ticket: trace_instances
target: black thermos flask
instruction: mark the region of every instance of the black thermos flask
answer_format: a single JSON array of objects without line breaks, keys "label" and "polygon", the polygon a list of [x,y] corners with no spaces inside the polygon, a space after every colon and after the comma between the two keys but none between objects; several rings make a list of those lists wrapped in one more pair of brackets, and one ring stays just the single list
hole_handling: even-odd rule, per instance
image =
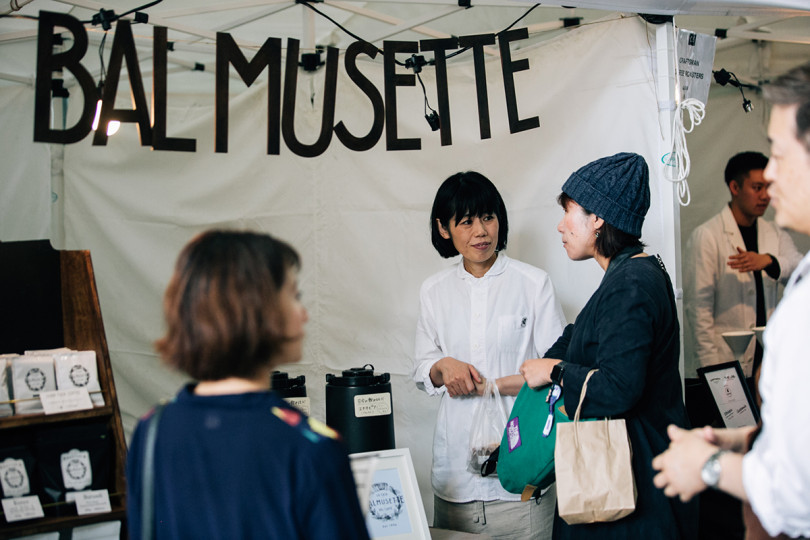
[{"label": "black thermos flask", "polygon": [[341,434],[350,454],[395,448],[394,421],[390,377],[389,373],[375,374],[373,365],[367,364],[361,368],[353,368],[343,371],[341,376],[326,374],[326,423]]}]

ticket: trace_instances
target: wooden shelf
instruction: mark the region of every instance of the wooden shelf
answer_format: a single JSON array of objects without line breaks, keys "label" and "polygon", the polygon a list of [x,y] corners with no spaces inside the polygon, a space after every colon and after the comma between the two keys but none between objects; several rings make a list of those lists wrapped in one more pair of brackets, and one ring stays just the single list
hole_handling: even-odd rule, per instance
[{"label": "wooden shelf", "polygon": [[41,413],[17,415],[9,417],[0,418],[0,430],[8,429],[23,426],[45,425],[48,424],[61,423],[72,420],[91,418],[105,418],[114,415],[113,406],[106,405],[101,407],[80,411],[46,415]]},{"label": "wooden shelf", "polygon": [[[77,516],[71,503],[42,503],[47,517],[8,524],[0,513],[0,538],[4,539],[65,529],[107,521],[121,521],[121,538],[126,538],[126,489],[125,474],[126,446],[90,253],[86,251],[55,251],[47,241],[0,243],[0,304],[6,308],[0,316],[0,353],[21,353],[26,350],[48,349],[66,347],[75,350],[93,350],[96,354],[99,382],[106,405],[88,410],[50,415],[26,414],[0,418],[0,438],[11,433],[41,434],[57,427],[104,424],[108,429],[112,443],[108,486],[112,513]],[[48,515],[54,507],[60,507],[66,515]]]}]

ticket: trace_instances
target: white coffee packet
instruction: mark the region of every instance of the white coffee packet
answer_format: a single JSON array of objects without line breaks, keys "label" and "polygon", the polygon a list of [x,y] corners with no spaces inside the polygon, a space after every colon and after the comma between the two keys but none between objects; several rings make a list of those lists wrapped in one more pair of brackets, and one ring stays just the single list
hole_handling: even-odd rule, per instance
[{"label": "white coffee packet", "polygon": [[13,395],[11,392],[10,373],[11,360],[20,356],[15,354],[4,354],[0,356],[0,418],[14,415],[14,408],[11,402]]},{"label": "white coffee packet", "polygon": [[49,355],[23,356],[11,360],[12,382],[17,414],[44,412],[41,402],[38,398],[41,392],[52,391],[56,390],[53,356]]},{"label": "white coffee packet", "polygon": [[75,388],[85,388],[89,393],[94,406],[99,407],[104,405],[104,398],[100,388],[95,351],[75,351],[53,355],[56,378],[56,385],[58,390],[65,390]]},{"label": "white coffee packet", "polygon": [[89,451],[78,450],[74,448],[67,452],[61,454],[60,461],[63,482],[66,489],[81,490],[91,487],[93,475]]},{"label": "white coffee packet", "polygon": [[24,351],[24,356],[44,356],[42,355],[52,356],[55,354],[70,352],[73,350],[64,346],[60,348],[49,349],[33,350],[28,350]]},{"label": "white coffee packet", "polygon": [[24,496],[30,494],[30,485],[28,472],[22,459],[15,459],[10,457],[0,462],[0,487],[2,487],[2,493],[4,498]]}]

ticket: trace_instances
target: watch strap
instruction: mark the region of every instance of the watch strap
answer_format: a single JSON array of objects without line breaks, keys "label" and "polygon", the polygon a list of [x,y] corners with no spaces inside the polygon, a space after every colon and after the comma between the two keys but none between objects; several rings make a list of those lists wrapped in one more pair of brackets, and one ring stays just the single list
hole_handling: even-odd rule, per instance
[{"label": "watch strap", "polygon": [[550,375],[551,382],[554,384],[561,385],[563,375],[566,365],[565,361],[561,361],[554,365],[552,368]]}]

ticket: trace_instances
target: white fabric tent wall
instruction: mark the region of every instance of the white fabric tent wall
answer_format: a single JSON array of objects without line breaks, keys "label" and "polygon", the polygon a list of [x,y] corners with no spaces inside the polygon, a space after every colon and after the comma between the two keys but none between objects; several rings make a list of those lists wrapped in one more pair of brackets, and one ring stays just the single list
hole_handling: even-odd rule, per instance
[{"label": "white fabric tent wall", "polygon": [[[493,137],[479,140],[472,64],[463,62],[448,67],[454,145],[443,148],[424,120],[420,87],[398,89],[399,135],[422,138],[421,151],[386,152],[383,141],[366,153],[349,152],[335,138],[326,153],[315,159],[298,158],[283,146],[281,156],[266,156],[266,89],[262,83],[230,100],[230,153],[213,153],[213,94],[169,95],[169,135],[197,138],[197,153],[157,152],[139,146],[134,126],[126,126],[103,148],[90,146],[90,138],[64,148],[64,183],[55,175],[54,238],[57,249],[91,249],[125,426],[128,431],[151,404],[174,393],[184,378],[162,367],[150,345],[162,332],[160,300],[178,251],[195,233],[214,226],[264,230],[292,243],[303,256],[302,287],[310,318],[303,362],[280,368],[292,375],[306,374],[313,415],[324,420],[324,375],[369,363],[379,372],[391,373],[398,447],[410,447],[428,516],[433,515],[429,472],[437,401],[417,391],[410,377],[419,285],[424,278],[455,260],[441,260],[429,243],[428,216],[435,190],[444,178],[460,170],[476,169],[491,178],[504,196],[510,219],[509,255],[548,270],[570,322],[599,283],[602,273],[593,261],[580,263],[567,259],[555,228],[563,212],[554,201],[566,176],[588,161],[620,151],[635,151],[645,156],[651,168],[652,205],[642,234],[651,252],[673,252],[671,227],[661,215],[673,188],[659,178],[664,127],[660,125],[654,72],[655,32],[635,16],[588,26],[546,43],[515,52],[514,58],[528,58],[530,69],[515,74],[521,118],[540,116],[540,128],[509,135],[499,62],[488,60],[487,76]],[[19,91],[0,112],[0,120],[30,116],[20,124],[24,140],[11,142],[4,150],[5,163],[18,156],[21,161],[43,160],[47,145],[31,144],[32,97]],[[308,142],[319,126],[323,71],[300,75],[295,124],[299,138]],[[340,71],[337,116],[358,134],[369,128],[369,103]],[[31,181],[39,204],[49,180],[46,166],[31,172],[8,172],[15,186]],[[362,70],[381,90],[382,65],[368,62]],[[0,204],[4,216],[19,202],[4,197]],[[213,80],[201,73],[200,88],[213,90]],[[431,70],[421,73],[429,89],[436,87]],[[18,239],[3,223],[2,240]]]}]

